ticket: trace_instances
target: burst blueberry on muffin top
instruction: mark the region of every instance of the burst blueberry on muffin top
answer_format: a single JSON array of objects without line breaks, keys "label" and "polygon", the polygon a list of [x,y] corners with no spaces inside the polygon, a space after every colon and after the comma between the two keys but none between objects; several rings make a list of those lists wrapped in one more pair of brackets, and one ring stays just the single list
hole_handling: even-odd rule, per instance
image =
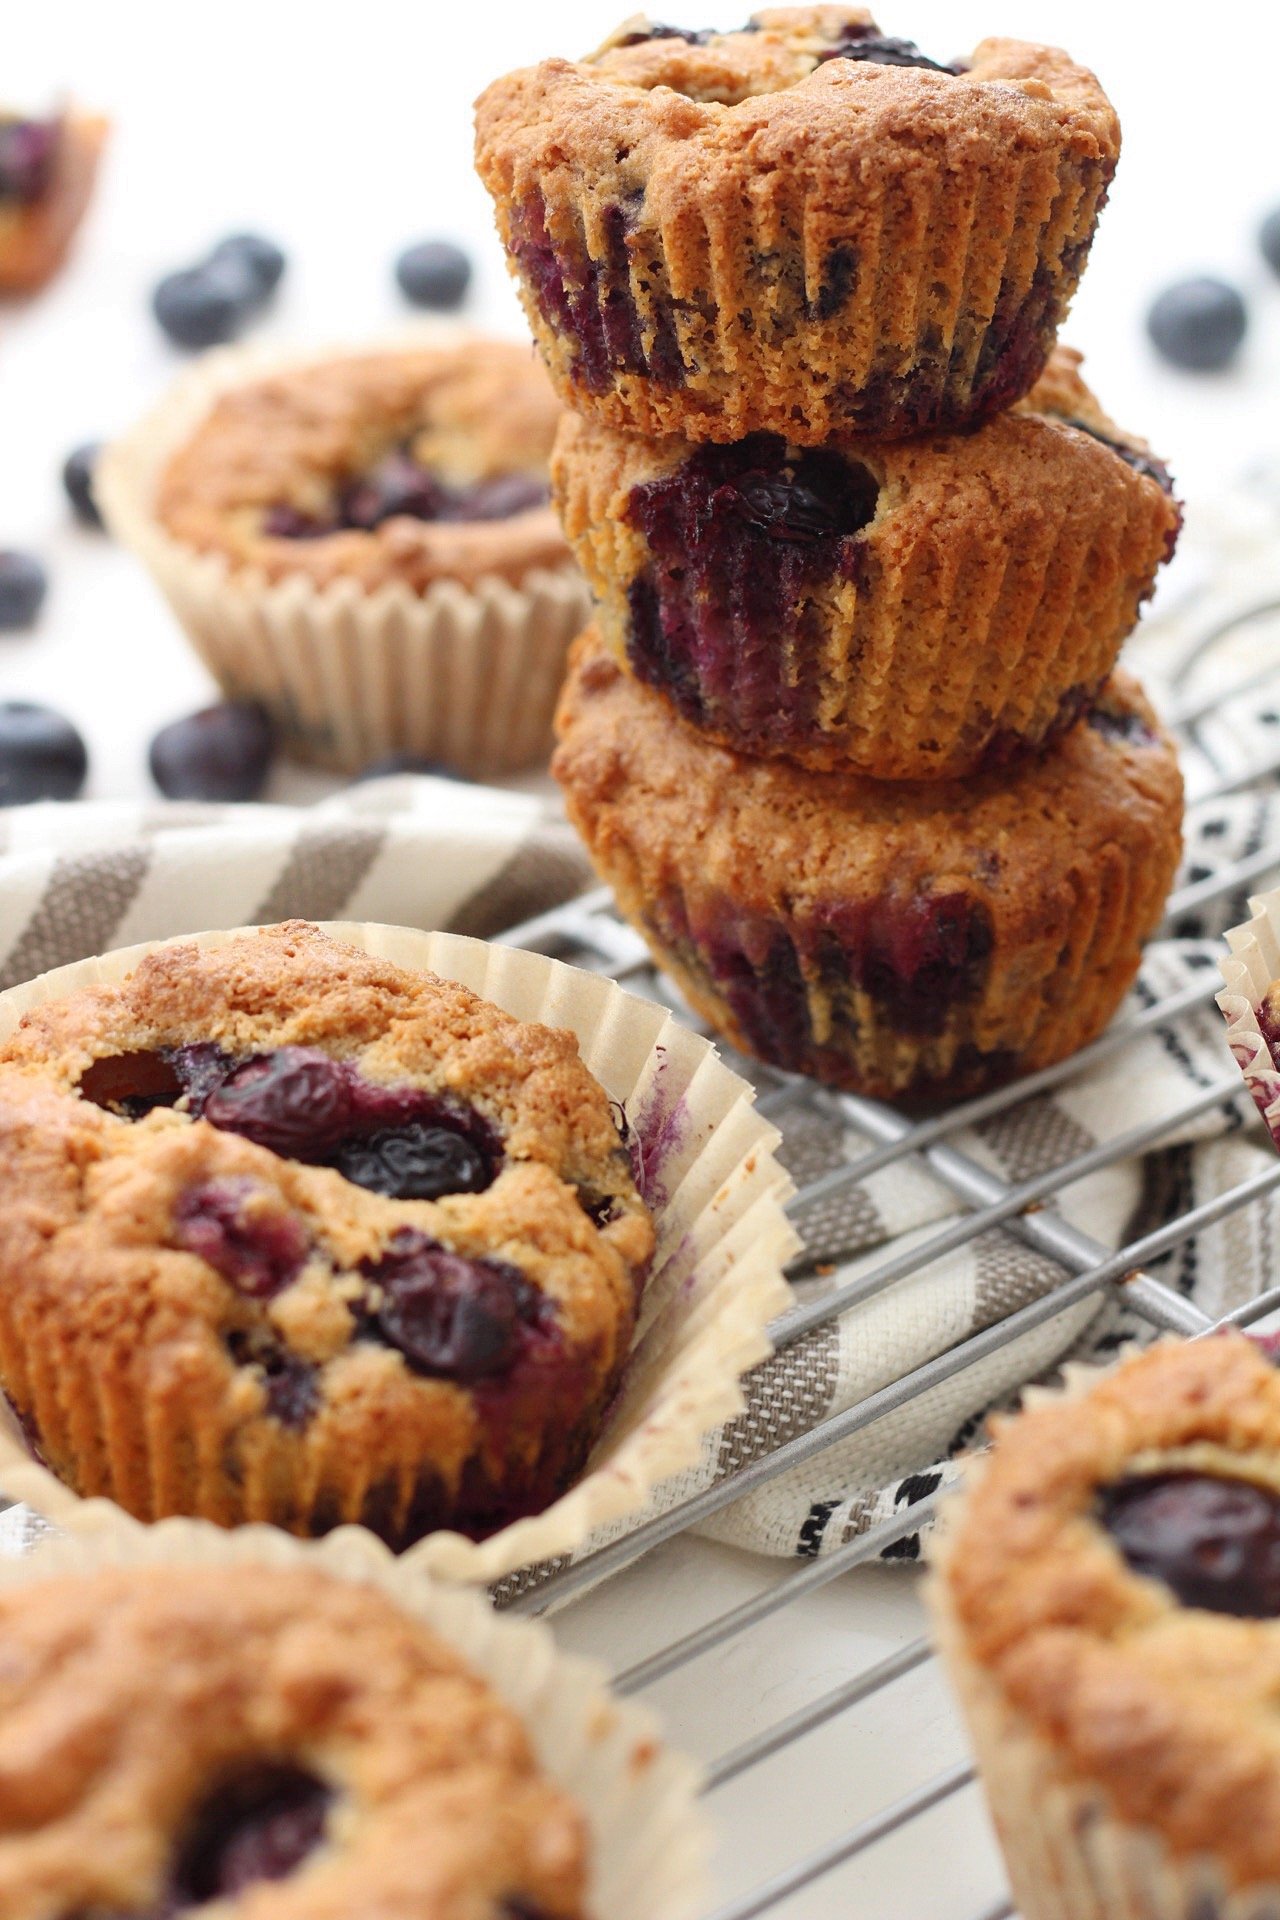
[{"label": "burst blueberry on muffin top", "polygon": [[447,1524],[478,1534],[551,1503],[581,1466],[622,1369],[654,1236],[612,1110],[568,1034],[519,1022],[452,982],[405,971],[294,922],[219,946],[161,948],[119,985],[86,990],[31,1012],[0,1053],[0,1275],[0,1378],[48,1464],[81,1494],[108,1493],[141,1518],[182,1511],[228,1524],[258,1517],[304,1533],[359,1519],[398,1546]]}]

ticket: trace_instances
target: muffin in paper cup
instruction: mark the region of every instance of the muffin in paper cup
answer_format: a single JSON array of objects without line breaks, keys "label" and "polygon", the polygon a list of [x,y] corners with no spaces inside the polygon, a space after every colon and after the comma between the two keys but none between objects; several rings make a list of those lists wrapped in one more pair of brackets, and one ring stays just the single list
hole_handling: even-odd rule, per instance
[{"label": "muffin in paper cup", "polygon": [[881,780],[959,778],[1052,742],[1094,701],[1176,541],[1181,517],[1166,469],[1104,414],[1078,372],[1081,356],[1060,347],[1026,401],[975,432],[904,442],[841,437],[818,449],[790,448],[782,435],[756,434],[729,446],[645,440],[566,413],[557,436],[551,471],[565,529],[596,597],[598,622],[613,651],[700,731],[726,746],[823,770],[853,770]]},{"label": "muffin in paper cup", "polygon": [[1220,963],[1226,986],[1216,997],[1227,1022],[1229,1046],[1247,1087],[1275,1143],[1280,1146],[1280,997],[1280,888],[1250,898],[1251,919],[1226,933],[1230,952]]},{"label": "muffin in paper cup", "polygon": [[1233,1333],[1195,1342],[1166,1341],[1111,1368],[1068,1368],[1062,1389],[1029,1391],[1021,1415],[998,1422],[992,1453],[969,1463],[928,1544],[927,1594],[937,1648],[962,1707],[1019,1912],[1028,1920],[1264,1920],[1280,1910],[1280,1766],[1271,1729],[1277,1598],[1267,1545],[1280,1513],[1280,1384],[1259,1343]]},{"label": "muffin in paper cup", "polygon": [[586,60],[548,59],[495,80],[476,104],[476,157],[533,333],[566,404],[624,432],[726,442],[763,429],[814,446],[841,432],[902,437],[999,413],[1029,389],[1043,366],[1082,272],[1120,150],[1120,125],[1096,78],[1055,48],[985,39],[964,62],[945,67],[900,38],[885,38],[865,8],[821,5],[764,9],[739,31],[682,30],[633,16]]},{"label": "muffin in paper cup", "polygon": [[136,428],[105,450],[95,475],[95,495],[108,526],[144,563],[227,698],[255,701],[268,712],[287,752],[351,773],[396,756],[413,756],[477,778],[512,773],[544,762],[567,645],[585,621],[590,599],[542,490],[558,409],[544,378],[524,347],[441,330],[363,349],[274,356],[248,348],[209,353]]},{"label": "muffin in paper cup", "polygon": [[[320,930],[395,965],[452,979],[517,1018],[576,1035],[582,1062],[628,1119],[638,1186],[654,1217],[656,1248],[634,1338],[607,1420],[580,1475],[551,1503],[475,1539],[441,1528],[407,1546],[404,1558],[458,1580],[495,1581],[529,1564],[584,1550],[599,1529],[618,1527],[639,1513],[662,1483],[698,1461],[705,1437],[741,1407],[740,1377],[770,1351],[766,1327],[791,1297],[781,1270],[797,1242],[781,1205],[791,1185],[772,1155],[777,1133],[754,1112],[752,1090],[718,1060],[712,1048],[661,1009],[625,994],[615,984],[544,957],[456,936],[366,925],[333,925]],[[82,1458],[120,1462],[147,1492],[129,1503],[150,1518],[189,1510],[155,1489],[184,1483],[166,1461],[164,1408],[152,1408],[143,1435],[133,1425],[106,1450],[91,1409],[77,1406],[66,1415],[84,1429]],[[134,948],[65,967],[0,996],[0,1040],[13,1033],[24,1014],[90,985],[119,982],[148,955],[188,944],[209,952],[253,931],[244,929]],[[0,1487],[58,1524],[75,1527],[105,1510],[120,1525],[136,1526],[113,1501],[82,1499],[30,1454],[15,1423],[0,1444]],[[26,1344],[32,1368],[49,1367],[38,1338]],[[111,1478],[96,1484],[124,1492]]]},{"label": "muffin in paper cup", "polygon": [[542,1776],[574,1802],[586,1822],[587,1911],[614,1920],[694,1920],[708,1899],[711,1828],[697,1801],[698,1771],[693,1762],[663,1746],[657,1721],[646,1709],[611,1696],[599,1667],[558,1652],[549,1630],[541,1624],[498,1618],[479,1596],[440,1583],[389,1555],[367,1536],[349,1530],[316,1544],[298,1542],[272,1529],[253,1527],[229,1533],[203,1522],[169,1520],[151,1528],[96,1527],[44,1543],[23,1559],[0,1559],[0,1591],[29,1588],[50,1580],[82,1579],[91,1584],[113,1570],[146,1569],[159,1591],[166,1569],[205,1570],[211,1583],[234,1583],[239,1570],[305,1571],[372,1589],[443,1641],[522,1721]]}]

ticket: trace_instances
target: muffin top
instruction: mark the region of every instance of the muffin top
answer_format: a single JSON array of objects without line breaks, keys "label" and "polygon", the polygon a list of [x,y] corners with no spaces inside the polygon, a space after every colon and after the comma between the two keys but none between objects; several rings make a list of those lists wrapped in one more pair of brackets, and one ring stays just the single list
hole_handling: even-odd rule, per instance
[{"label": "muffin top", "polygon": [[1179,834],[1181,786],[1175,751],[1133,678],[1114,674],[1093,712],[1039,758],[962,780],[877,782],[854,774],[811,772],[780,760],[760,761],[708,743],[671,712],[658,694],[623,675],[593,627],[578,641],[557,718],[560,743],[552,765],[593,848],[626,847],[650,885],[677,874],[685,891],[717,892],[767,915],[819,920],[870,897],[900,903],[905,941],[927,897],[964,898],[988,916],[999,941],[1042,938],[1048,899],[1059,900],[1074,865],[1111,858],[1113,848],[1165,847]]},{"label": "muffin top", "polygon": [[[569,1435],[598,1417],[627,1352],[654,1235],[610,1106],[568,1033],[518,1021],[456,983],[402,969],[294,922],[215,947],[168,946],[145,958],[129,978],[35,1008],[0,1050],[0,1265],[13,1322],[36,1315],[67,1376],[86,1357],[104,1395],[148,1403],[157,1435],[170,1405],[200,1422],[211,1459],[224,1462],[245,1513],[308,1531],[358,1516],[397,1546],[446,1521],[472,1528],[502,1523],[506,1493],[529,1504],[549,1433]],[[110,1477],[74,1420],[68,1431],[17,1335],[2,1344],[5,1384],[50,1464],[81,1491],[110,1490],[135,1512],[192,1511],[222,1519],[227,1487],[190,1505],[177,1458],[145,1470],[113,1453]],[[320,1491],[338,1472],[354,1498],[327,1518]]]},{"label": "muffin top", "polygon": [[1088,1392],[997,1423],[995,1445],[942,1544],[940,1578],[966,1654],[988,1672],[1074,1775],[1099,1784],[1121,1818],[1156,1829],[1178,1855],[1213,1854],[1237,1885],[1280,1882],[1280,1732],[1274,1706],[1280,1679],[1280,1617],[1280,1379],[1258,1343],[1232,1332],[1189,1343],[1161,1345],[1118,1369]]},{"label": "muffin top", "polygon": [[418,592],[449,578],[468,586],[492,574],[518,583],[530,570],[561,567],[570,559],[549,501],[546,467],[560,410],[545,374],[527,346],[498,341],[468,340],[450,344],[346,357],[293,368],[228,388],[170,460],[159,478],[153,511],[166,532],[189,547],[262,572],[271,582],[302,573],[321,587],[347,578],[370,590],[398,580]]},{"label": "muffin top", "polygon": [[568,162],[599,182],[602,192],[648,172],[645,218],[658,221],[698,193],[719,191],[722,170],[786,165],[847,204],[851,180],[840,168],[856,160],[861,169],[879,157],[900,166],[902,148],[990,139],[1022,154],[1049,145],[1071,149],[1114,168],[1120,138],[1117,118],[1093,74],[1056,49],[1004,39],[985,39],[967,60],[950,66],[930,60],[908,41],[885,37],[867,10],[839,5],[766,9],[736,32],[687,31],[635,17],[580,63],[551,58],[491,84],[477,104],[478,158],[483,179],[496,190],[502,161],[552,171]]},{"label": "muffin top", "polygon": [[168,1917],[218,1902],[218,1912],[285,1920],[338,1920],[369,1909],[392,1920],[574,1920],[584,1913],[587,1864],[585,1821],[572,1801],[541,1774],[519,1718],[443,1641],[376,1590],[302,1568],[163,1566],[97,1569],[92,1579],[64,1575],[0,1593],[0,1909],[8,1920],[63,1920],[63,1916]]}]

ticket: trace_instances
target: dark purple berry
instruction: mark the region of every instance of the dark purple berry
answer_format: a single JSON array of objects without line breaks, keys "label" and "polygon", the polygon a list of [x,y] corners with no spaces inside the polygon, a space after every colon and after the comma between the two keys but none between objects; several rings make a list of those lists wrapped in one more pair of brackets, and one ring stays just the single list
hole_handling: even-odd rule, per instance
[{"label": "dark purple berry", "polygon": [[550,497],[550,488],[544,475],[514,472],[493,476],[453,495],[446,518],[458,521],[492,521],[504,519],[546,506]]},{"label": "dark purple berry", "polygon": [[263,533],[272,538],[301,539],[319,538],[338,530],[341,524],[337,516],[321,517],[308,514],[287,504],[278,504],[268,509],[264,517]]},{"label": "dark purple berry", "polygon": [[448,506],[448,493],[434,475],[403,452],[396,452],[384,459],[368,477],[353,484],[346,492],[341,503],[342,522],[348,527],[371,530],[390,518],[402,515],[430,521],[440,518]]},{"label": "dark purple berry", "polygon": [[233,1329],[224,1342],[235,1365],[252,1368],[260,1376],[267,1414],[289,1430],[300,1431],[306,1427],[321,1402],[317,1370],[312,1363],[282,1346],[268,1331],[258,1328],[250,1332]]},{"label": "dark purple berry", "polygon": [[88,754],[82,737],[73,725],[55,710],[33,703],[11,700],[0,704],[0,807],[37,801],[74,799],[83,787],[88,767]]},{"label": "dark purple berry", "polygon": [[264,1764],[233,1777],[218,1788],[192,1818],[172,1869],[171,1911],[232,1897],[258,1882],[282,1880],[300,1866],[324,1837],[332,1793],[313,1773],[291,1764]]},{"label": "dark purple berry", "polygon": [[397,1199],[434,1200],[448,1193],[482,1191],[491,1184],[492,1174],[487,1155],[465,1136],[449,1128],[415,1123],[382,1130],[344,1142],[334,1153],[332,1164],[345,1178],[367,1190]]},{"label": "dark purple berry", "polygon": [[176,1244],[203,1259],[242,1294],[252,1298],[270,1298],[296,1279],[309,1254],[309,1239],[299,1220],[278,1210],[265,1210],[252,1204],[264,1190],[252,1179],[242,1176],[209,1181],[184,1192],[174,1210]]},{"label": "dark purple berry", "polygon": [[1153,746],[1157,737],[1139,713],[1123,708],[1100,703],[1092,708],[1087,717],[1087,723],[1092,730],[1113,741],[1134,746]]},{"label": "dark purple berry", "polygon": [[0,118],[0,201],[9,200],[28,205],[40,199],[50,185],[61,134],[61,120],[26,120],[18,118]]},{"label": "dark purple berry", "polygon": [[1155,300],[1147,315],[1147,330],[1154,345],[1164,358],[1179,368],[1197,371],[1220,371],[1233,360],[1247,332],[1247,314],[1244,301],[1237,289],[1222,280],[1205,276],[1173,284]]},{"label": "dark purple berry", "polygon": [[1128,1476],[1100,1491],[1098,1517],[1129,1565],[1138,1573],[1163,1581],[1184,1605],[1247,1618],[1272,1618],[1280,1614],[1280,1494],[1254,1483],[1191,1471]]},{"label": "dark purple berry", "polygon": [[839,44],[820,56],[821,61],[837,58],[882,65],[921,68],[952,76],[958,71],[956,67],[935,62],[923,54],[915,43],[909,40],[881,35],[872,24],[864,27],[847,29]]},{"label": "dark purple berry", "polygon": [[30,627],[39,615],[47,593],[48,577],[44,566],[34,555],[16,550],[0,550],[0,631],[10,631]]},{"label": "dark purple berry", "polygon": [[219,242],[208,255],[208,265],[217,266],[231,262],[247,275],[257,301],[264,302],[276,289],[285,271],[287,257],[276,244],[264,236],[249,232],[232,234]]},{"label": "dark purple berry", "polygon": [[436,310],[453,310],[461,305],[471,280],[472,268],[470,258],[458,245],[442,240],[427,240],[412,245],[400,254],[395,263],[395,277],[403,293],[415,305]]},{"label": "dark purple berry", "polygon": [[226,1077],[232,1066],[232,1060],[215,1042],[198,1042],[166,1050],[165,1057],[175,1073],[192,1115],[199,1116],[209,1095]]},{"label": "dark purple berry", "polygon": [[157,284],[152,296],[152,309],[159,326],[173,344],[189,349],[199,349],[231,341],[240,332],[253,304],[252,282],[243,267],[226,260],[218,265],[206,264],[168,274]]},{"label": "dark purple berry", "polygon": [[151,743],[149,762],[152,776],[159,790],[169,798],[224,802],[246,801],[258,797],[265,784],[273,757],[274,739],[271,723],[263,709],[250,702],[222,702],[162,727]]},{"label": "dark purple berry", "polygon": [[104,525],[93,494],[93,480],[96,464],[102,449],[102,442],[94,441],[79,446],[66,458],[62,470],[63,487],[77,520],[84,526],[99,529]]},{"label": "dark purple berry", "polygon": [[363,1271],[382,1290],[382,1303],[373,1311],[372,1322],[383,1339],[400,1351],[415,1371],[467,1381],[505,1371],[515,1358],[522,1306],[531,1289],[518,1270],[505,1262],[457,1254],[411,1228],[397,1232],[382,1260],[364,1265]]},{"label": "dark purple berry", "polygon": [[235,1133],[279,1155],[311,1162],[327,1153],[351,1126],[355,1116],[348,1069],[316,1049],[286,1047],[253,1057],[239,1065],[208,1094],[201,1110],[203,1118],[218,1128]]},{"label": "dark purple berry", "polygon": [[1280,206],[1265,218],[1259,230],[1259,245],[1266,262],[1276,274],[1280,276]]},{"label": "dark purple berry", "polygon": [[692,46],[703,46],[721,30],[714,29],[685,29],[657,23],[647,23],[643,28],[628,33],[614,40],[611,45],[622,48],[662,39],[676,39]]}]

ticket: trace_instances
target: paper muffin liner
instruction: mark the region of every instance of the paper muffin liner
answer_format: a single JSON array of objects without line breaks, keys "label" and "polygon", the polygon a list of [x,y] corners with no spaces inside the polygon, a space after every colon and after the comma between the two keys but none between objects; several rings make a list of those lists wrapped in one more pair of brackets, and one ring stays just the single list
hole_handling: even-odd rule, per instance
[{"label": "paper muffin liner", "polygon": [[[1216,1863],[1206,1857],[1176,1857],[1160,1833],[1117,1818],[1099,1789],[1071,1774],[1030,1720],[1010,1702],[989,1670],[970,1657],[951,1599],[947,1567],[957,1548],[960,1517],[986,1466],[982,1458],[966,1463],[963,1483],[946,1498],[939,1523],[924,1542],[929,1571],[925,1587],[934,1643],[961,1708],[1021,1920],[1199,1920],[1269,1920],[1280,1908],[1280,1884],[1230,1892]],[[1028,1389],[1022,1404],[1029,1408],[1083,1397],[1118,1363],[1067,1366],[1060,1387]]]},{"label": "paper muffin liner", "polygon": [[357,1529],[344,1529],[321,1542],[299,1542],[272,1528],[254,1526],[226,1532],[210,1524],[174,1519],[150,1527],[101,1525],[43,1543],[24,1559],[0,1559],[0,1589],[30,1586],[50,1577],[92,1577],[103,1568],[207,1567],[211,1579],[232,1579],[238,1567],[302,1568],[377,1588],[405,1612],[438,1635],[520,1716],[544,1773],[577,1802],[588,1822],[591,1850],[588,1910],[606,1920],[693,1920],[707,1902],[711,1831],[697,1801],[700,1773],[694,1762],[664,1747],[657,1719],[644,1708],[611,1696],[601,1667],[558,1652],[546,1626],[498,1617],[480,1596],[438,1583]]},{"label": "paper muffin liner", "polygon": [[[630,85],[600,67],[545,63],[498,80],[477,103],[477,160],[533,333],[564,404],[626,432],[728,442],[763,429],[814,446],[842,432],[901,437],[964,424],[1009,407],[1039,375],[1083,270],[1118,153],[1118,131],[1095,81],[1077,71],[1052,107],[1051,85],[1065,77],[1047,50],[989,41],[976,53],[991,89],[973,95],[972,125],[926,144],[906,137],[902,118],[881,123],[871,100],[840,98],[830,61],[793,86],[723,108],[711,134],[705,103],[678,98],[668,87]],[[734,117],[750,112],[737,139]]]},{"label": "paper muffin liner", "polygon": [[[564,529],[595,596],[597,622],[616,657],[667,697],[690,724],[732,750],[888,780],[957,778],[1049,743],[1077,720],[1098,693],[1176,541],[1181,512],[1159,481],[1048,409],[1059,396],[1034,390],[1028,406],[1047,410],[988,424],[973,435],[910,443],[844,439],[826,448],[871,481],[872,518],[853,536],[799,549],[767,537],[681,540],[698,510],[673,506],[662,517],[678,557],[656,555],[632,507],[637,492],[688,473],[710,501],[734,469],[706,451],[625,435],[580,417],[564,415],[552,458],[552,479]],[[1074,405],[1097,416],[1096,406],[1065,353],[1052,364]],[[736,472],[760,459],[746,443]]]},{"label": "paper muffin liner", "polygon": [[[397,580],[371,591],[350,578],[319,587],[300,572],[273,583],[255,567],[235,568],[222,556],[201,553],[170,536],[153,513],[156,489],[169,460],[225,391],[273,372],[341,357],[341,350],[283,356],[234,348],[206,355],[143,422],[104,451],[95,476],[95,497],[113,534],[143,560],[225,697],[256,701],[267,710],[290,754],[353,773],[389,755],[412,754],[474,777],[495,777],[544,764],[550,748],[551,721],[568,645],[587,618],[590,595],[574,564],[531,570],[517,585],[494,575],[469,586],[443,579],[420,594]],[[427,334],[380,343],[388,350],[449,336]]]},{"label": "paper muffin liner", "polygon": [[1280,1148],[1280,1072],[1260,1023],[1262,1003],[1271,986],[1280,981],[1280,888],[1250,898],[1250,920],[1226,933],[1230,954],[1220,962],[1226,986],[1216,1000],[1226,1019],[1228,1043],[1248,1089],[1276,1145]]},{"label": "paper muffin liner", "polygon": [[[705,1438],[742,1408],[741,1376],[770,1353],[767,1325],[791,1300],[782,1269],[799,1243],[782,1207],[793,1186],[773,1155],[778,1133],[754,1111],[754,1091],[719,1060],[712,1046],[659,1007],[624,993],[615,983],[536,954],[454,935],[367,924],[331,923],[324,931],[399,965],[453,978],[521,1020],[572,1030],[586,1067],[624,1110],[638,1143],[640,1188],[654,1213],[657,1243],[633,1345],[609,1419],[577,1482],[542,1513],[514,1521],[480,1542],[442,1529],[405,1550],[402,1561],[459,1581],[494,1582],[528,1565],[586,1550],[600,1530],[624,1531],[664,1481],[697,1463]],[[81,1498],[32,1456],[11,1413],[0,1425],[0,1488],[60,1526],[138,1525],[113,1500]],[[30,1008],[90,985],[119,981],[162,942],[146,944],[65,966],[0,995],[0,1041]],[[183,937],[199,946],[221,946],[252,928]]]}]

